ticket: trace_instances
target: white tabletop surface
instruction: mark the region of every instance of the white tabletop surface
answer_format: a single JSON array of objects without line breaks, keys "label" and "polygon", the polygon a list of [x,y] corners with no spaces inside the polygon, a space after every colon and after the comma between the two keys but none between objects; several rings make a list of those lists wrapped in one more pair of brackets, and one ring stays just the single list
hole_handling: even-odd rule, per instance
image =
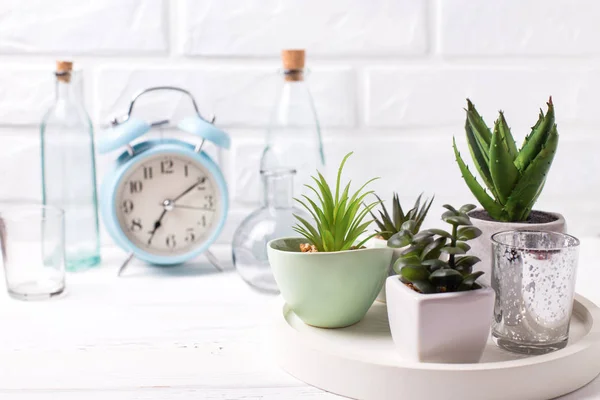
[{"label": "white tabletop surface", "polygon": [[[220,274],[202,259],[192,265],[164,268],[148,266],[134,261],[120,278],[116,277],[117,268],[126,255],[119,250],[107,247],[103,252],[103,265],[95,269],[68,275],[66,296],[49,301],[25,302],[11,299],[3,292],[0,297],[0,398],[21,399],[78,399],[92,400],[151,399],[334,399],[339,397],[309,386],[281,371],[274,362],[269,347],[269,325],[274,317],[279,299],[255,293],[240,279],[227,261],[228,271]],[[583,239],[578,280],[578,292],[600,304],[600,273],[595,262],[600,239]],[[562,399],[575,400],[600,399],[600,378]],[[224,260],[229,260],[229,248],[212,249]]]}]

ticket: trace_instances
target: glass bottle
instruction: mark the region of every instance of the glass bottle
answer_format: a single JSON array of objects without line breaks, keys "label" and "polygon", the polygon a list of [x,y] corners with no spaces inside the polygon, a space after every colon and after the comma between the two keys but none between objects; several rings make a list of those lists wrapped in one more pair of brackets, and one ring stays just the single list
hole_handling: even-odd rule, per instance
[{"label": "glass bottle", "polygon": [[233,238],[233,263],[241,277],[252,287],[258,291],[275,294],[279,292],[267,258],[267,243],[271,240],[276,238],[298,236],[292,228],[296,223],[293,214],[307,218],[306,213],[302,210],[294,206],[293,193],[293,178],[296,171],[285,169],[277,169],[260,172],[263,183],[264,198],[262,207],[250,214],[238,227]]},{"label": "glass bottle", "polygon": [[56,96],[55,101],[43,118],[41,125],[42,195],[44,205],[50,205],[62,208],[65,213],[65,254],[67,270],[79,270],[99,264],[100,257],[94,145],[92,123],[83,105],[82,92],[82,78],[79,71],[74,71],[71,62],[58,61],[56,73]]},{"label": "glass bottle", "polygon": [[307,81],[307,74],[304,68],[305,50],[283,50],[282,55],[284,69],[277,100],[275,104],[266,138],[266,143],[261,160],[260,170],[281,169],[293,169],[297,171],[295,182],[296,193],[305,193],[305,184],[311,182],[311,177],[317,169],[324,174],[325,161],[321,133],[316,111]]}]

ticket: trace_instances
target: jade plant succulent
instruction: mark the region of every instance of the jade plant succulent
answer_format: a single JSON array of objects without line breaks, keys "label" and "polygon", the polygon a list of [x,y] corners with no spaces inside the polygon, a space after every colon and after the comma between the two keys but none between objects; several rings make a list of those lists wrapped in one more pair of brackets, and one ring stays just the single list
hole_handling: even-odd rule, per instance
[{"label": "jade plant succulent", "polygon": [[494,220],[506,222],[526,221],[543,188],[558,145],[558,135],[552,98],[549,99],[546,115],[541,110],[538,120],[525,140],[521,148],[517,149],[512,134],[501,110],[492,133],[469,99],[467,99],[467,115],[465,127],[467,140],[472,159],[489,193],[479,184],[461,157],[454,140],[453,144],[455,156],[464,180],[481,205]]},{"label": "jade plant succulent", "polygon": [[372,223],[371,219],[364,220],[379,202],[377,201],[363,206],[363,199],[374,191],[365,191],[366,185],[379,178],[374,178],[368,181],[352,194],[350,192],[350,182],[341,190],[341,176],[343,168],[347,160],[353,153],[351,152],[344,157],[338,170],[335,193],[331,189],[322,174],[317,171],[317,177],[312,176],[315,186],[306,185],[316,196],[316,201],[303,194],[303,199],[294,199],[299,203],[309,212],[314,220],[314,225],[298,215],[294,215],[298,222],[293,229],[307,239],[312,248],[307,250],[322,252],[334,252],[348,250],[352,248],[359,248],[376,234],[367,237],[355,244],[361,235],[367,231],[367,227]]},{"label": "jade plant succulent", "polygon": [[425,294],[464,291],[481,288],[476,281],[484,272],[473,272],[473,266],[481,259],[467,254],[471,247],[466,242],[481,235],[482,231],[472,225],[468,213],[477,206],[470,204],[464,205],[458,209],[446,204],[442,207],[448,209],[442,215],[442,220],[451,225],[451,233],[441,229],[432,229],[424,230],[414,235],[409,230],[404,230],[392,236],[388,242],[388,246],[397,248],[408,246],[404,249],[394,265],[394,270],[400,275],[400,279],[417,291]]},{"label": "jade plant succulent", "polygon": [[428,199],[421,205],[422,194],[418,196],[413,207],[405,214],[401,206],[398,194],[394,193],[392,201],[392,215],[390,216],[382,200],[376,195],[375,195],[381,205],[379,211],[380,219],[371,212],[373,218],[378,227],[377,235],[386,240],[390,239],[391,236],[403,230],[409,230],[412,234],[416,234],[419,230],[432,204],[434,198]]}]

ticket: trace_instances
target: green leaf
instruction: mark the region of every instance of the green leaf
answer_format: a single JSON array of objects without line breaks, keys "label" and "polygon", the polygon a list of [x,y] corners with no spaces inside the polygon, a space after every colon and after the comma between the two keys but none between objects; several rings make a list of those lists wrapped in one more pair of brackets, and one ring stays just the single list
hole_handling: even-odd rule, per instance
[{"label": "green leaf", "polygon": [[470,240],[474,239],[478,237],[482,234],[482,232],[479,228],[472,226],[465,226],[460,228],[459,228],[457,232],[459,241],[460,240]]},{"label": "green leaf", "polygon": [[513,157],[509,152],[504,138],[502,132],[509,129],[507,126],[501,126],[506,123],[501,112],[500,117],[496,122],[490,148],[489,165],[492,178],[500,203],[504,204],[507,200],[515,185],[519,177],[519,172],[513,161]]},{"label": "green leaf", "polygon": [[451,238],[452,236],[451,234],[441,229],[428,229],[427,232],[447,238]]},{"label": "green leaf", "polygon": [[458,215],[458,210],[457,210],[452,206],[448,204],[444,204],[443,207],[444,208],[445,208],[453,213],[453,215]]},{"label": "green leaf", "polygon": [[468,104],[467,115],[465,126],[466,136],[469,149],[472,159],[484,183],[496,198],[495,188],[489,170],[489,149],[492,135],[489,129],[471,102],[467,99]]},{"label": "green leaf", "polygon": [[461,283],[458,288],[458,291],[464,291],[473,289],[473,285],[474,285],[476,280],[482,275],[485,273],[482,271],[478,271],[473,273],[472,273],[464,277],[462,282]]},{"label": "green leaf", "polygon": [[422,247],[413,245],[410,245],[400,251],[399,256],[405,258],[409,256],[413,256],[420,257],[421,253],[423,249]]},{"label": "green leaf", "polygon": [[466,204],[462,206],[461,206],[459,210],[459,212],[467,214],[471,211],[477,208],[477,206],[472,204]]},{"label": "green leaf", "polygon": [[366,244],[369,240],[378,235],[375,233],[370,235],[357,244],[356,247],[360,248]]},{"label": "green leaf", "polygon": [[426,238],[434,236],[434,233],[432,233],[428,230],[424,230],[417,233],[417,234],[413,236],[413,240],[418,241],[419,241]]},{"label": "green leaf", "polygon": [[484,190],[477,182],[475,178],[471,173],[461,157],[456,146],[455,140],[453,138],[453,145],[455,156],[464,180],[471,191],[485,210],[486,210],[491,217],[496,220],[500,220],[503,213],[502,206],[495,202]]},{"label": "green leaf", "polygon": [[481,259],[475,256],[469,255],[465,256],[455,257],[455,266],[472,266],[481,261]]},{"label": "green leaf", "polygon": [[461,254],[465,254],[466,252],[465,250],[459,247],[451,246],[445,246],[447,247],[443,247],[439,250],[448,254],[455,255]]},{"label": "green leaf", "polygon": [[341,163],[339,169],[338,167],[338,172],[337,177],[336,184],[335,203],[339,202],[339,193],[342,170],[347,160],[353,153],[354,152],[349,152],[351,153],[346,154]]},{"label": "green leaf", "polygon": [[438,258],[441,250],[445,245],[448,239],[444,237],[439,238],[434,240],[434,241],[423,248],[421,254],[421,258],[425,260],[425,259]]},{"label": "green leaf", "polygon": [[460,273],[462,274],[460,275],[466,276],[472,272],[473,266],[463,265],[461,266],[454,266],[454,269]]},{"label": "green leaf", "polygon": [[303,218],[296,214],[294,214],[294,216],[306,229],[313,237],[318,237],[320,236],[318,231],[307,221]]},{"label": "green leaf", "polygon": [[444,219],[443,220],[448,223],[456,226],[467,225],[472,225],[472,224],[469,218],[464,216],[451,216],[453,217],[448,217]]},{"label": "green leaf", "polygon": [[435,271],[430,274],[429,279],[432,284],[437,287],[445,287],[449,291],[453,291],[460,285],[463,280],[463,276],[457,271],[453,269],[442,268]]},{"label": "green leaf", "polygon": [[[417,214],[415,218],[416,224],[415,228],[415,232],[418,232],[428,213],[434,200],[435,196],[432,196],[432,198],[424,203],[424,205]],[[422,196],[419,196],[419,200],[420,198]]]},{"label": "green leaf", "polygon": [[521,178],[508,199],[505,206],[509,213],[509,217],[511,221],[522,221],[526,220],[535,200],[537,199],[545,182],[547,174],[551,166],[557,149],[559,136],[555,124],[550,131],[547,142],[539,153],[523,173]]},{"label": "green leaf", "polygon": [[411,266],[418,267],[422,265],[421,260],[417,257],[413,256],[409,256],[405,258],[401,257],[396,260],[393,267],[394,271],[395,271],[400,274],[400,270],[404,267],[407,266]]},{"label": "green leaf", "polygon": [[429,294],[434,293],[436,292],[436,288],[427,280],[423,280],[421,281],[417,281],[411,282],[414,287],[422,293],[425,294]]},{"label": "green leaf", "polygon": [[460,248],[465,251],[465,253],[469,251],[471,248],[471,246],[464,242],[459,241],[457,242],[456,243],[456,247]]},{"label": "green leaf", "polygon": [[422,261],[422,265],[423,265],[427,266],[429,271],[432,272],[438,269],[443,268],[449,268],[449,267],[448,263],[438,259],[430,259]]},{"label": "green leaf", "polygon": [[382,209],[378,211],[381,217],[381,222],[373,215],[374,219],[380,228],[381,229],[391,233],[392,234],[398,231],[395,226],[386,208],[384,203],[378,195],[374,194],[374,195],[380,203]]},{"label": "green leaf", "polygon": [[551,96],[548,103],[548,109],[545,116],[540,110],[540,116],[531,133],[525,140],[519,153],[515,160],[515,166],[522,172],[526,170],[531,162],[537,157],[545,143],[548,141],[548,137],[552,128],[555,124],[554,108]]},{"label": "green leaf", "polygon": [[428,279],[430,274],[426,268],[422,266],[412,266],[408,265],[401,268],[400,273],[402,277],[410,282],[419,281]]},{"label": "green leaf", "polygon": [[[504,116],[503,112],[501,110],[500,115],[500,119],[499,132],[507,148],[508,152],[512,159],[514,161],[518,153],[515,142]],[[492,142],[493,144],[493,139]]]},{"label": "green leaf", "polygon": [[387,242],[388,247],[397,248],[401,248],[406,246],[412,242],[413,236],[410,232],[406,231],[402,231],[393,235]]},{"label": "green leaf", "polygon": [[397,193],[394,193],[393,196],[392,204],[393,208],[393,222],[396,229],[396,230],[400,230],[403,222],[405,220],[405,216],[402,208],[400,202],[399,198]]},{"label": "green leaf", "polygon": [[416,225],[416,223],[414,220],[410,220],[405,222],[404,222],[401,227],[401,230],[407,230],[413,233]]}]

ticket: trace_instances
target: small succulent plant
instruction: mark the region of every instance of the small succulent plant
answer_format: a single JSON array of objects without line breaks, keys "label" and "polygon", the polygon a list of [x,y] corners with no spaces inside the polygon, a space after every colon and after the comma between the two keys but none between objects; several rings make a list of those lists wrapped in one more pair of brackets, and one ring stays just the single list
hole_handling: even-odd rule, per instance
[{"label": "small succulent plant", "polygon": [[294,215],[298,222],[293,229],[307,239],[317,252],[334,252],[348,250],[352,248],[359,248],[376,234],[367,237],[355,245],[361,235],[367,231],[367,227],[373,222],[371,219],[365,220],[369,213],[379,202],[374,202],[363,206],[363,199],[374,191],[363,191],[367,185],[378,178],[373,178],[360,187],[356,192],[350,195],[350,182],[341,190],[341,176],[344,165],[352,153],[348,153],[342,161],[338,171],[335,192],[334,194],[322,174],[317,171],[318,177],[312,177],[316,186],[305,185],[316,195],[316,202],[304,194],[303,199],[294,199],[299,203],[309,212],[314,220],[315,226],[298,215]]},{"label": "small succulent plant", "polygon": [[405,214],[400,203],[398,194],[394,192],[392,203],[392,215],[389,214],[382,200],[375,194],[381,205],[379,212],[380,219],[371,212],[373,218],[379,229],[377,235],[386,240],[390,240],[391,236],[403,230],[409,230],[412,234],[416,234],[419,230],[432,204],[434,198],[428,199],[421,205],[422,194],[418,196],[413,207]]},{"label": "small succulent plant", "polygon": [[410,231],[404,230],[392,236],[388,242],[388,246],[398,248],[408,246],[401,253],[394,265],[394,270],[400,275],[400,279],[405,283],[410,285],[417,291],[425,294],[464,291],[481,288],[475,281],[484,273],[480,271],[473,273],[473,267],[480,259],[467,253],[471,248],[466,242],[479,236],[483,233],[471,224],[468,212],[474,209],[476,205],[468,204],[457,209],[449,205],[443,205],[447,210],[442,215],[442,220],[451,225],[451,233],[441,229],[432,229],[424,230],[414,235]]},{"label": "small succulent plant", "polygon": [[467,99],[468,107],[465,127],[468,145],[474,163],[482,179],[490,194],[479,184],[462,159],[455,142],[453,144],[455,156],[464,180],[481,205],[494,220],[508,222],[526,221],[543,188],[558,145],[558,135],[552,98],[550,98],[546,115],[541,111],[537,122],[519,150],[516,145],[503,113],[501,111],[492,133],[472,103]]}]

